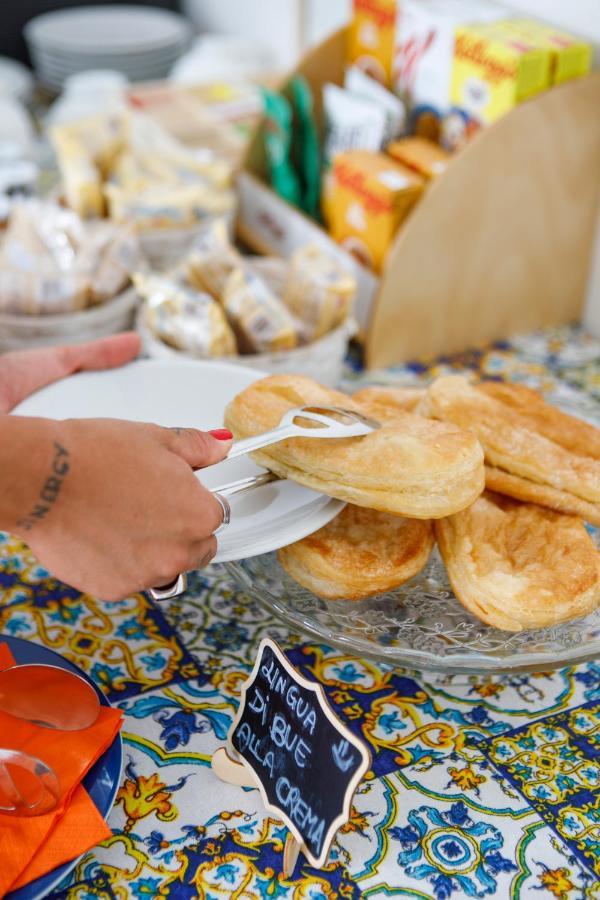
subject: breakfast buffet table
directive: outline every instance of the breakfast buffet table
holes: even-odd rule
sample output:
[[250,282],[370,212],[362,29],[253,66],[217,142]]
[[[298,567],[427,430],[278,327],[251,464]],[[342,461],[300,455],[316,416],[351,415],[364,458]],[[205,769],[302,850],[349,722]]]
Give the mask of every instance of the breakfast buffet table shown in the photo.
[[[83,668],[124,713],[122,779],[108,823],[113,834],[80,860],[72,873],[48,895],[73,900],[88,898],[342,898],[406,896],[430,898],[499,896],[574,899],[600,896],[600,667],[594,660],[555,671],[518,672],[502,675],[410,671],[374,663],[291,632],[264,607],[244,596],[221,566],[191,575],[188,594],[157,605],[141,593],[116,604],[103,604],[52,579],[16,539],[0,537],[0,635],[28,640],[54,650]],[[223,744],[262,636],[273,636],[303,675],[321,682],[334,709],[370,746],[373,767],[355,795],[350,821],[338,831],[326,868],[314,870],[301,855],[292,878],[281,875],[285,828],[267,816],[257,791],[220,783],[210,768],[211,754]],[[344,387],[355,389],[358,383],[410,384],[449,371],[473,370],[480,375],[521,381],[540,389],[567,408],[600,421],[600,344],[574,327],[528,337],[456,357],[366,375],[349,361]]]

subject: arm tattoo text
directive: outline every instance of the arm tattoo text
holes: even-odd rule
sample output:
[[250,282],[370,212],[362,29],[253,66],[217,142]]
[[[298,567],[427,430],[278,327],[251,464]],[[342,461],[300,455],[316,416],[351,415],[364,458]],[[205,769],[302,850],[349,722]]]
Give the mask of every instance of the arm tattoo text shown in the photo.
[[70,469],[68,450],[58,443],[54,441],[54,449],[55,453],[49,475],[45,480],[36,503],[32,510],[23,518],[18,521],[17,525],[27,531],[31,530],[37,522],[46,517],[59,496],[64,480]]

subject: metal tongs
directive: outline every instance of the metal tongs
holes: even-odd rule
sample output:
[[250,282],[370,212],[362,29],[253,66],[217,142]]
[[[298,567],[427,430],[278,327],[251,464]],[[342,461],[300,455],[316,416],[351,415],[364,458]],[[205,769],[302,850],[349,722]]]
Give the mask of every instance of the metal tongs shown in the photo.
[[[364,436],[380,428],[381,424],[375,420],[355,411],[339,407],[304,406],[290,409],[285,413],[277,427],[265,433],[235,442],[230,449],[227,459],[236,458],[291,437],[302,437],[328,439],[335,439]],[[214,489],[213,492],[225,497],[246,492],[279,479],[280,476],[267,472],[235,481]],[[298,424],[303,421],[309,421],[310,425]]]

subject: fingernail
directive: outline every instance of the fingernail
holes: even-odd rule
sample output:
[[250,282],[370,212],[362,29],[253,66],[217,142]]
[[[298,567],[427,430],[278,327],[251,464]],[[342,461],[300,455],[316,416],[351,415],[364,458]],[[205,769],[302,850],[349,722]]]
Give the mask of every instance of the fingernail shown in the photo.
[[218,440],[224,441],[233,439],[233,435],[232,432],[224,428],[209,430],[208,434],[210,434]]

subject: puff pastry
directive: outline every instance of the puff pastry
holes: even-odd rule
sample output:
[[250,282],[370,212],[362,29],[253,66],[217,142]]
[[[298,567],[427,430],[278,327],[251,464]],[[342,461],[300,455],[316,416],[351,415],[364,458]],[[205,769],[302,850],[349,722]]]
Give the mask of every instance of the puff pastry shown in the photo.
[[358,600],[390,590],[409,580],[424,567],[434,543],[431,521],[408,519],[348,504],[338,516],[321,529],[305,538],[278,551],[278,558],[283,567],[294,579],[317,595],[327,599]]
[[[469,505],[482,491],[484,482],[483,453],[475,436],[447,423],[434,422],[413,414],[399,411],[393,423],[361,438],[322,440],[307,438],[291,438],[251,454],[256,462],[283,477],[287,477],[324,494],[361,506],[395,514],[427,519],[448,515]],[[276,426],[285,412],[293,407],[307,405],[336,405],[365,412],[351,397],[324,387],[306,376],[278,375],[261,379],[243,391],[227,406],[224,421],[238,439],[261,433]]]
[[353,400],[370,409],[373,416],[379,413],[380,421],[391,421],[395,413],[399,411],[413,412],[426,393],[426,388],[410,387],[388,387],[372,386],[364,388],[353,394]]
[[489,393],[470,384],[462,376],[446,376],[432,383],[418,408],[419,412],[472,431],[480,441],[485,453],[487,486],[510,496],[533,501],[564,512],[583,516],[592,523],[600,525],[600,461],[586,451],[585,429],[571,428],[569,443],[579,448],[579,453],[538,432],[539,421],[545,422],[541,427],[549,433],[559,427],[546,411],[522,412],[519,408],[497,399]]
[[470,508],[434,524],[436,538],[455,594],[467,609],[488,624],[509,631],[548,627],[589,613],[600,605],[600,555],[580,519],[486,491]]
[[524,385],[491,381],[483,381],[477,386],[478,390],[516,410],[526,419],[531,428],[564,448],[582,456],[587,456],[600,461],[600,429],[582,420],[567,414],[545,402],[540,394]]

